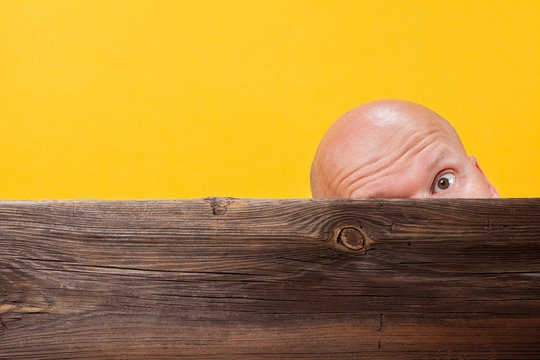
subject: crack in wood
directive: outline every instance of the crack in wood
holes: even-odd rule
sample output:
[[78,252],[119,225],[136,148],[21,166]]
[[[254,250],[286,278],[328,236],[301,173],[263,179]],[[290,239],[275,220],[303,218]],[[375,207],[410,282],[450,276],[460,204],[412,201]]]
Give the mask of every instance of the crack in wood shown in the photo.
[[17,304],[19,305],[11,304],[2,304],[4,305],[0,305],[0,314],[9,313],[7,312],[28,313],[51,313],[55,308],[54,306],[48,307],[42,308],[44,307],[38,307],[25,304]]
[[379,316],[379,328],[375,331],[379,332],[382,331],[383,327],[384,318],[384,314],[381,313]]

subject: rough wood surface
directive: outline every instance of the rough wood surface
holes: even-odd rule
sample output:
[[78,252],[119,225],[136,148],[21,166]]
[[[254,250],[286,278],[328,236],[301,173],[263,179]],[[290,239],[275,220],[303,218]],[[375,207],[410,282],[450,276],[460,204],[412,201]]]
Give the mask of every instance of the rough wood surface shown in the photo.
[[382,358],[417,359],[494,358],[539,359],[540,351],[540,199],[446,200],[245,200],[212,198],[195,200],[118,201],[0,201],[0,359],[92,359],[99,358],[142,359],[192,358],[197,359],[277,358],[332,359]]

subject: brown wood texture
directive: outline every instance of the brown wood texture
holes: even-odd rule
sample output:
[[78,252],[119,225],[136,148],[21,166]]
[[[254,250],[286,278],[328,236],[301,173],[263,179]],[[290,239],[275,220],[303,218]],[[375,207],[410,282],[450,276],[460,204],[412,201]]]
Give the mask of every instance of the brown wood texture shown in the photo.
[[440,200],[281,200],[211,198],[192,200],[108,201],[90,200],[58,201],[0,201],[0,359],[163,359],[182,358],[205,359],[243,358],[346,359],[377,358],[419,359],[491,358],[539,359],[540,351],[540,199]]

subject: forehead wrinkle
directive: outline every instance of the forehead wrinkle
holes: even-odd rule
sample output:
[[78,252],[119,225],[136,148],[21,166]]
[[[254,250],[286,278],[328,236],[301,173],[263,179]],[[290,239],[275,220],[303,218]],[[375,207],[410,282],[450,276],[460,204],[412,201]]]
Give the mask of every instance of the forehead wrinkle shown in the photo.
[[[352,167],[352,169],[345,168],[339,169],[336,175],[332,177],[332,179],[329,184],[329,188],[334,189],[339,189],[343,183],[355,173],[362,169],[370,168],[374,166],[377,162],[384,161],[387,157],[388,151],[383,153],[379,156],[372,159],[368,159],[368,161]],[[384,168],[385,166],[381,167]]]
[[[339,170],[332,180],[329,184],[329,188],[337,190],[342,187],[343,183],[350,179],[354,174],[359,172],[368,168],[367,170],[372,167],[377,163],[386,160],[386,154],[381,154],[380,156],[372,159],[359,165],[354,166],[350,169],[345,167]],[[353,182],[355,183],[363,178],[370,177],[376,174],[379,171],[375,171],[375,173],[366,175],[361,177]],[[386,166],[378,167],[382,170],[386,168]],[[349,183],[346,188],[350,186]]]
[[345,189],[343,190],[347,193],[349,197],[356,188],[359,188],[375,182],[379,179],[392,173],[392,169],[391,166],[385,166],[377,168],[378,170],[367,175],[355,179],[351,182],[345,185]]
[[358,167],[354,167],[351,169],[344,168],[340,169],[337,173],[332,179],[332,180],[329,185],[330,190],[331,189],[339,189],[345,181],[351,177],[354,173],[359,171],[363,169],[363,165]]
[[[354,187],[358,188],[374,182],[379,178],[393,172],[392,171],[392,167],[387,164],[396,164],[398,160],[402,159],[408,155],[409,158],[413,158],[435,144],[435,142],[430,140],[438,131],[437,129],[433,129],[426,134],[414,134],[417,136],[411,136],[409,141],[408,141],[400,147],[401,151],[390,157],[383,155],[375,159],[360,167],[349,172],[348,176],[341,179],[338,184],[339,187],[344,183],[346,183],[344,191],[350,196],[352,192],[349,188]],[[374,167],[381,162],[384,164],[376,167],[378,168],[373,172],[355,179],[351,182],[347,184],[347,179],[351,179],[351,175],[361,170],[366,170],[365,167]],[[438,162],[443,154],[439,154],[437,163]],[[419,142],[418,137],[422,137]],[[410,146],[411,142],[415,145]],[[429,143],[423,146],[427,142]]]
[[[355,168],[351,171],[349,173],[347,177],[342,178],[338,185],[338,189],[344,184],[344,189],[345,193],[349,193],[348,196],[350,196],[350,192],[349,189],[354,186],[359,184],[360,187],[376,181],[379,177],[384,176],[389,172],[391,172],[391,166],[385,165],[389,163],[392,164],[392,161],[387,159],[387,156],[381,154],[381,156],[369,162],[365,165],[360,167]],[[361,172],[368,173],[359,177],[353,177],[354,174]],[[366,171],[366,167],[371,168],[375,166],[376,170],[371,172]],[[384,164],[380,166],[376,166],[376,164],[381,162]],[[348,180],[352,180],[349,183]]]

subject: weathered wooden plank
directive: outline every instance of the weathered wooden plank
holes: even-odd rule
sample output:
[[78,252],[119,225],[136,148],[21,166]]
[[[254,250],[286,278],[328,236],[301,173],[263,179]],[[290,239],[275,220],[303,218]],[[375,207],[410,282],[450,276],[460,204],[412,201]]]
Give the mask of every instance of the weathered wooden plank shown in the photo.
[[0,201],[0,359],[118,358],[127,359],[152,358],[391,358],[540,358],[540,199],[442,200],[246,200],[213,198],[196,200],[111,201]]

